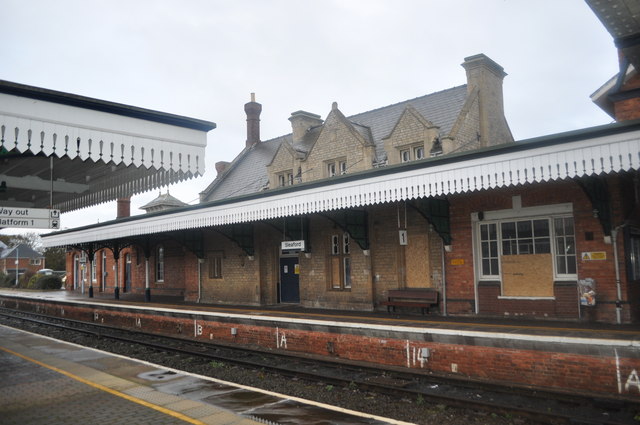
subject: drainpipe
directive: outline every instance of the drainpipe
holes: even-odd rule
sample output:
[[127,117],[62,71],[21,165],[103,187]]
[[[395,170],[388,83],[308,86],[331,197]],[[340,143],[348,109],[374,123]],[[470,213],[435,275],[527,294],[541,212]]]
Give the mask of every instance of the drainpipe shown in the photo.
[[201,303],[202,287],[202,269],[201,271],[203,259],[198,258],[197,260],[198,264],[197,271],[198,269],[198,294],[197,303]]
[[447,301],[446,280],[446,273],[445,268],[446,264],[445,257],[445,251],[446,253],[444,241],[442,241],[441,255],[442,261],[442,289],[443,295],[442,293],[443,301],[443,316],[447,317]]
[[622,299],[622,294],[621,285],[619,264],[618,260],[617,239],[617,235],[619,230],[623,228],[627,224],[622,224],[613,229],[611,233],[614,255],[615,277],[617,295],[616,306],[616,323],[621,325]]
[[150,288],[149,275],[149,258],[145,256],[145,301],[150,302],[151,300]]

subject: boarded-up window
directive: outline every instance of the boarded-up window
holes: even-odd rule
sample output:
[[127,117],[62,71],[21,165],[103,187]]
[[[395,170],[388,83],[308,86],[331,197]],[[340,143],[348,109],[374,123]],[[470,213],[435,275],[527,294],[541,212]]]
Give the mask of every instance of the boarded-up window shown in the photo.
[[220,279],[223,277],[222,272],[222,255],[213,255],[208,258],[208,275],[209,279]]
[[479,267],[481,279],[502,280],[502,295],[509,297],[553,297],[553,283],[555,279],[576,278],[576,257],[573,218],[569,216],[560,217],[538,217],[527,219],[509,219],[481,222],[477,228],[478,243],[477,251],[481,260]]
[[551,254],[532,254],[530,255],[508,255],[502,256],[502,262],[503,285],[502,296],[508,296],[531,297],[554,297],[553,286],[553,264]]

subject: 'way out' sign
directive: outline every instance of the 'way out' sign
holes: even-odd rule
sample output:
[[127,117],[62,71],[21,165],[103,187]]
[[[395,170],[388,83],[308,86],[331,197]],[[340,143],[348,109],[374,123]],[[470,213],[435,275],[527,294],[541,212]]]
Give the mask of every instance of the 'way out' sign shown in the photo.
[[6,207],[0,206],[0,227],[17,228],[33,228],[56,229],[60,229],[60,211],[55,209],[42,209],[26,208]]

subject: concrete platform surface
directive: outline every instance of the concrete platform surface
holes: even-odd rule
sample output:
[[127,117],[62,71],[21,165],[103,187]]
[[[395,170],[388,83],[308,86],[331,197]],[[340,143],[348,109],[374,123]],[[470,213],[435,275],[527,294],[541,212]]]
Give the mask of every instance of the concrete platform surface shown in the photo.
[[78,424],[107,425],[135,425],[212,424],[249,425],[259,423],[237,414],[200,401],[161,391],[162,380],[176,381],[182,378],[193,379],[162,370],[143,363],[127,359],[34,335],[0,325],[0,420],[1,424],[60,425]]

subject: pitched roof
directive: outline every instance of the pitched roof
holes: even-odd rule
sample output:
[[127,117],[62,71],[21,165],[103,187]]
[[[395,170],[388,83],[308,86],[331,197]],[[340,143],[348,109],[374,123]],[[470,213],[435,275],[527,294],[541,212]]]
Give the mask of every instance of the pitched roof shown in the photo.
[[6,259],[7,258],[29,258],[33,259],[38,258],[42,258],[45,256],[40,253],[32,249],[29,245],[23,244],[19,244],[19,245],[3,251],[0,258]]
[[449,89],[408,100],[381,108],[348,117],[350,121],[370,128],[376,148],[376,155],[380,160],[386,157],[383,140],[390,134],[405,108],[410,105],[416,109],[422,116],[440,128],[440,133],[445,136],[450,132],[465,102],[467,95],[467,86],[463,85]]
[[160,193],[158,197],[153,200],[140,208],[147,211],[154,211],[162,209],[166,209],[184,206],[188,205],[188,204],[172,196],[171,196],[168,191],[165,195]]
[[[376,146],[376,156],[379,161],[387,158],[384,149],[384,140],[391,132],[406,107],[410,105],[429,121],[439,127],[442,135],[449,134],[465,102],[467,95],[467,85],[456,87],[347,117],[354,124],[357,131]],[[225,171],[220,175],[201,193],[201,198],[208,201],[224,199],[257,192],[265,189],[268,183],[267,166],[273,158],[282,142],[292,143],[292,134],[262,142],[242,151]],[[304,140],[294,145],[296,151],[307,152],[313,144],[319,133],[320,126],[311,129]]]
[[291,135],[287,135],[259,143],[255,144],[251,148],[243,150],[233,161],[224,172],[215,179],[202,193],[207,196],[207,200],[213,200],[224,199],[261,191],[267,186],[268,181],[267,166],[271,161],[276,153],[281,143],[285,140],[291,143]]

